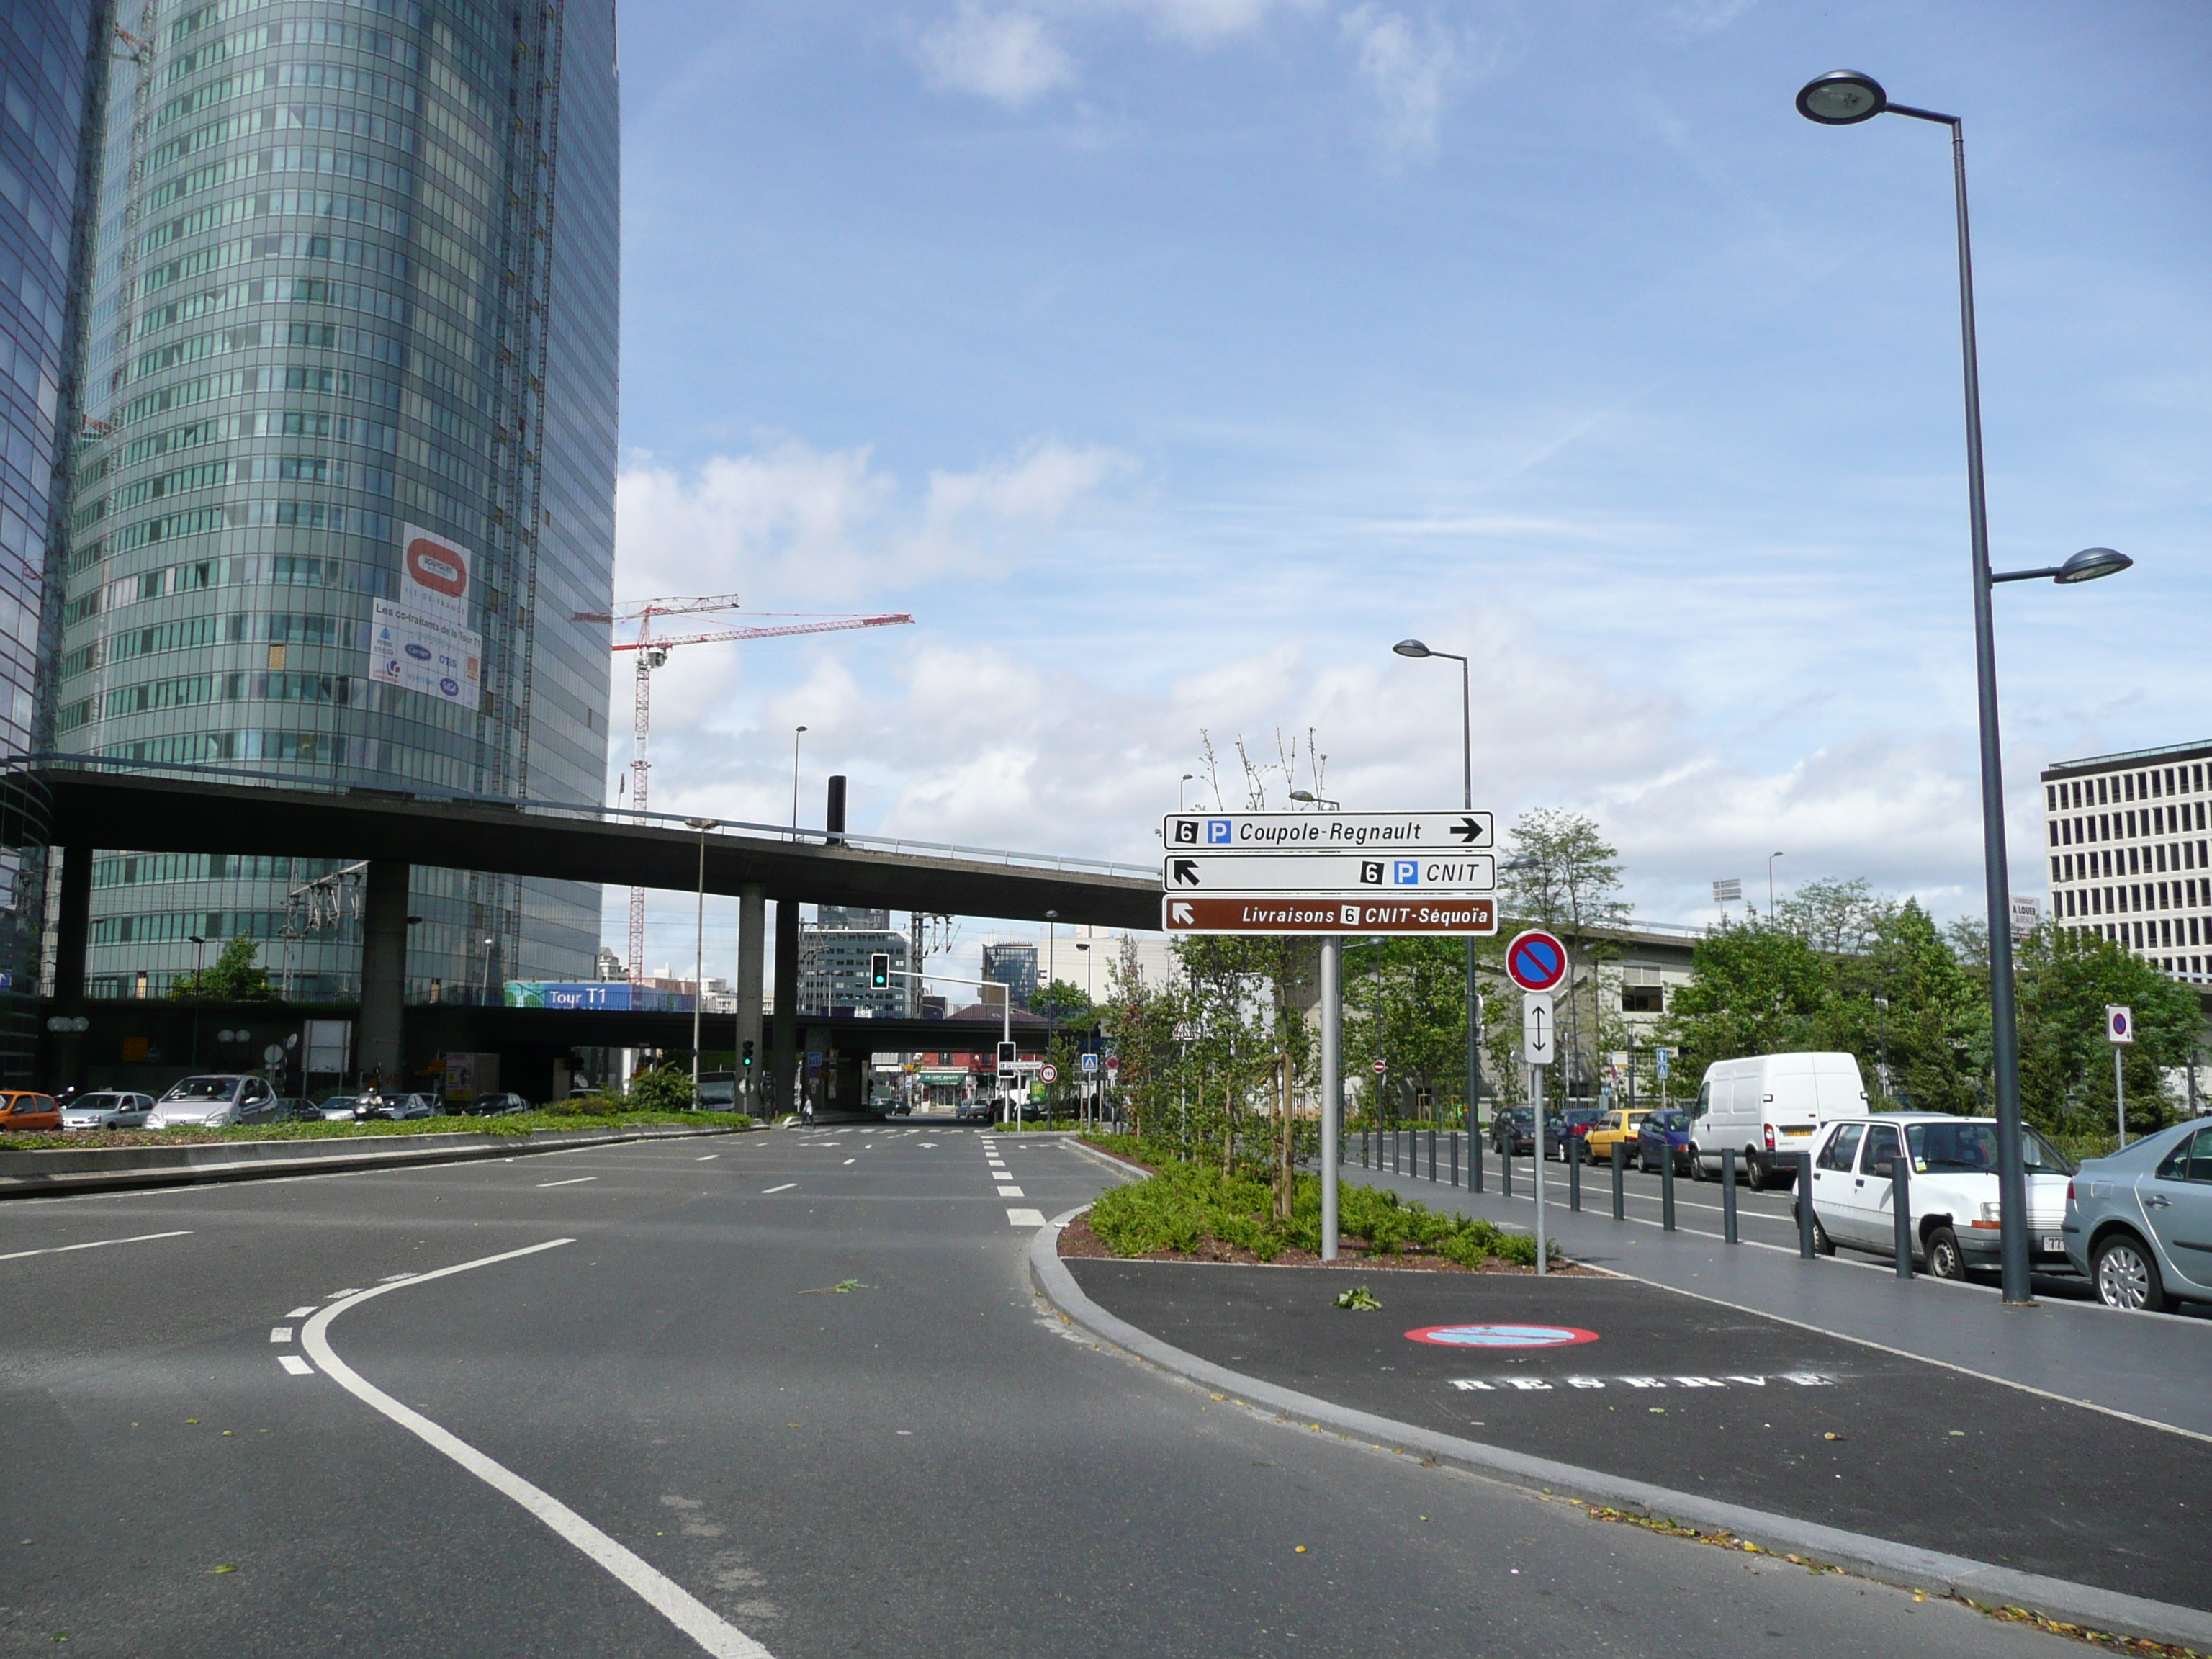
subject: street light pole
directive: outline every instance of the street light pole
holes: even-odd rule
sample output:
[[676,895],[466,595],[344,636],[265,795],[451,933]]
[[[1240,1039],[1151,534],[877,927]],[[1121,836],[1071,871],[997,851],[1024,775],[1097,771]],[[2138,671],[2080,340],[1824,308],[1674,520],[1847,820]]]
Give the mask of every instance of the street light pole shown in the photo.
[[198,1045],[200,1020],[200,1007],[204,1000],[204,959],[205,937],[198,935],[188,935],[189,939],[196,947],[191,1066],[196,1070],[198,1064]]
[[685,820],[686,826],[698,831],[699,845],[695,971],[692,1078],[694,1104],[697,1104],[701,1068],[702,1022],[704,994],[703,967],[703,896],[708,832],[720,824],[718,819],[691,817]]
[[799,822],[799,762],[801,737],[810,729],[804,724],[794,726],[792,829],[796,831]]
[[1767,861],[1770,898],[1770,906],[1767,919],[1771,926],[1776,913],[1776,897],[1774,875],[1774,860],[1785,854],[1778,850],[1769,855]]
[[2057,568],[1996,574],[1990,569],[1962,118],[1890,102],[1878,82],[1857,71],[1837,71],[1818,77],[1799,90],[1796,106],[1807,118],[1825,125],[1852,125],[1887,112],[1948,127],[1952,141],[1969,499],[1984,855],[1998,1156],[2002,1300],[2010,1306],[2033,1304],[2019,1079],[2017,1015],[2010,933],[2008,864],[2002,787],[1991,592],[1996,582],[2048,575],[2062,584],[2093,580],[2127,568],[2131,561],[2107,548],[2084,549]]

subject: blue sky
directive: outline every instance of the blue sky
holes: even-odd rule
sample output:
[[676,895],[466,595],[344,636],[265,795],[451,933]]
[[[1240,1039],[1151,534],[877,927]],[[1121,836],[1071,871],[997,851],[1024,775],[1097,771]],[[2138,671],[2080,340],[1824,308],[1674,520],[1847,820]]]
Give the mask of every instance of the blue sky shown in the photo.
[[[1536,805],[1589,811],[1621,848],[1640,914],[1697,922],[1717,876],[1856,876],[1954,911],[1978,902],[1972,649],[1949,157],[1943,130],[1897,118],[1831,131],[1794,113],[1804,79],[1845,65],[1967,121],[1993,541],[2000,564],[2042,564],[2095,543],[2132,553],[2136,570],[2087,589],[2000,589],[1999,641],[2020,891],[2038,891],[2033,775],[2047,760],[2212,736],[2206,629],[2212,457],[2212,30],[2200,5],[1642,3],[1420,4],[1407,0],[814,0],[714,5],[632,0],[621,11],[624,107],[623,595],[737,591],[757,611],[909,610],[913,629],[680,652],[657,684],[654,806],[777,822],[790,813],[791,729],[806,723],[802,814],[817,819],[823,774],[851,775],[856,829],[1143,861],[1206,731],[1221,753],[1317,732],[1330,794],[1357,808],[1452,804],[1458,789],[1454,671],[1389,655],[1406,634],[1474,656],[1476,799],[1508,817]],[[656,901],[653,961],[689,959],[688,906]]]

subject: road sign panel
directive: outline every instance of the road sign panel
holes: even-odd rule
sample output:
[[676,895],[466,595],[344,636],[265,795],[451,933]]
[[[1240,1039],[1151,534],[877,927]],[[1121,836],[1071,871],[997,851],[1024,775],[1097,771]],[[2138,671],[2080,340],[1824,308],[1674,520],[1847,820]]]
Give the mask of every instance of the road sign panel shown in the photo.
[[1523,991],[1521,995],[1521,1061],[1527,1066],[1549,1066],[1559,1054],[1559,1033],[1553,1024],[1551,992],[1547,991]]
[[1655,1049],[1656,1075],[1662,1082],[1669,1078],[1672,1050],[1663,1046]]
[[1497,931],[1496,902],[1489,896],[1390,899],[1179,897],[1170,895],[1163,898],[1163,930],[1171,934],[1253,934],[1261,935],[1359,933],[1494,936]]
[[1495,854],[1376,854],[1260,852],[1171,854],[1164,860],[1164,886],[1170,893],[1249,894],[1291,893],[1313,896],[1379,896],[1386,893],[1462,895],[1492,892],[1495,884]]
[[1056,1083],[1059,1079],[1058,1067],[1048,1062],[1041,1067],[1039,1074],[1042,1081],[1048,1085]]
[[2132,1044],[2134,1030],[2131,1008],[2120,1006],[2107,1006],[2106,1011],[2108,1041],[2114,1044]]
[[1163,821],[1163,844],[1169,854],[1184,851],[1431,853],[1446,854],[1494,850],[1493,815],[1486,810],[1389,813],[1184,813],[1167,816]]
[[1086,1073],[1096,1073],[1099,1066],[1099,1056],[1094,1053],[1085,1053],[1079,1057],[1079,1068]]
[[1505,963],[1506,973],[1516,986],[1527,992],[1547,992],[1558,987],[1568,971],[1566,947],[1555,935],[1542,930],[1530,928],[1516,936],[1506,950]]
[[1106,1057],[1105,1066],[1109,1075],[1117,1073],[1120,1067],[1120,1060],[1118,1056],[1110,1054]]
[[1378,1059],[1372,1062],[1372,1069],[1378,1077],[1384,1076],[1387,1073],[1387,1061],[1382,1059]]

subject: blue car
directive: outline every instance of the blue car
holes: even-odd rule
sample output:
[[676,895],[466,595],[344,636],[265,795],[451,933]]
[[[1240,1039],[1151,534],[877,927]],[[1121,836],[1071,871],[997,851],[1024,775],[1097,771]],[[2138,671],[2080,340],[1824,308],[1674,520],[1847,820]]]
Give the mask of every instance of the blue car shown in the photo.
[[2179,1301],[2212,1303],[2212,1124],[2199,1120],[2160,1130],[2106,1158],[2084,1161],[2069,1184],[2063,1230],[2065,1253],[2074,1267],[2089,1279],[2104,1305],[2127,1311],[2170,1312]]
[[1644,1119],[1636,1144],[1636,1160],[1641,1169],[1656,1173],[1670,1158],[1676,1174],[1692,1174],[1691,1147],[1690,1115],[1686,1110],[1669,1109],[1651,1112]]

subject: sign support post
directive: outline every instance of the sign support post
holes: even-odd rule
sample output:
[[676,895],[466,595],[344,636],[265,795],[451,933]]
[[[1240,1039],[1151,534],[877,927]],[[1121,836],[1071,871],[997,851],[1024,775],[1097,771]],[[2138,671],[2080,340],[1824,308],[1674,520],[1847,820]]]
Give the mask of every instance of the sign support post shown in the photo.
[[1504,962],[1509,977],[1524,991],[1522,1057],[1528,1078],[1533,1112],[1533,1176],[1535,1206],[1536,1272],[1540,1277],[1548,1273],[1545,1197],[1546,1070],[1556,1055],[1557,1040],[1553,991],[1565,978],[1568,959],[1565,944],[1550,933],[1531,928],[1516,936],[1507,947]]
[[2120,1006],[2107,1006],[2106,1012],[2108,1042],[2112,1045],[2114,1064],[2118,1143],[2123,1149],[2128,1145],[2127,1137],[2122,1046],[2133,1044],[2132,1009]]
[[1341,935],[1330,935],[1321,940],[1320,970],[1321,1031],[1320,1036],[1320,1146],[1322,1194],[1321,1259],[1333,1262],[1339,1255],[1339,1171],[1342,1097],[1342,963],[1344,942]]

